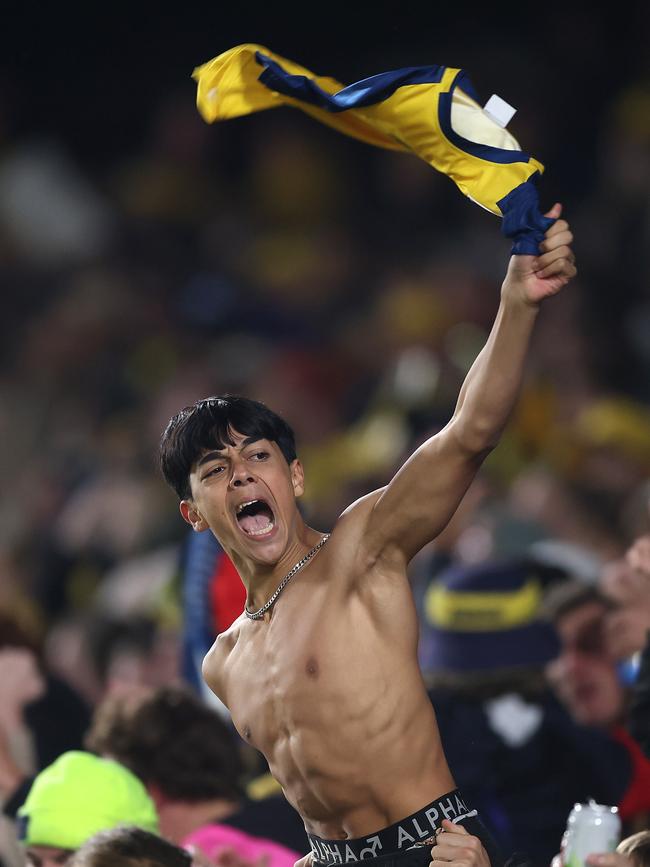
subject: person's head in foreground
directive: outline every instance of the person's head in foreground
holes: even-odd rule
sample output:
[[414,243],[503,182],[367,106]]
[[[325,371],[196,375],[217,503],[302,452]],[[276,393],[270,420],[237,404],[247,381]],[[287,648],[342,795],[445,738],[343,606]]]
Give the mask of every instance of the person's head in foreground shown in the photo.
[[628,857],[634,867],[650,867],[650,830],[645,830],[634,834],[621,841],[616,851]]
[[141,782],[128,770],[116,762],[79,751],[73,751],[64,754],[37,776],[24,803],[18,812],[18,837],[25,851],[27,866],[32,867],[52,867],[68,863],[71,854],[97,832],[113,828],[127,822],[154,833],[158,831],[158,822],[154,805]]
[[547,667],[547,677],[557,696],[578,724],[590,726],[608,727],[619,721],[624,713],[626,694],[618,675],[616,664],[607,649],[605,625],[610,604],[595,587],[572,581],[551,591],[544,605],[545,613],[555,626],[561,645],[559,654]]
[[95,752],[112,757],[129,769],[143,782],[157,807],[161,831],[168,839],[179,840],[176,831],[179,805],[211,806],[214,815],[236,810],[244,794],[240,781],[244,771],[237,745],[221,716],[186,690],[179,687],[166,687],[134,697],[110,698],[98,708],[86,740],[87,746]]
[[587,856],[586,861],[588,867],[650,867],[650,830],[644,830],[628,837],[621,841],[615,852],[599,853],[592,853]]
[[160,459],[164,477],[181,499],[180,508],[184,519],[198,532],[211,528],[229,555],[240,562],[242,558],[270,564],[277,562],[291,540],[299,533],[303,523],[295,501],[303,492],[304,480],[302,466],[296,456],[294,434],[286,422],[262,404],[242,396],[209,397],[183,409],[171,419],[161,439]]
[[189,853],[154,834],[136,827],[121,827],[98,833],[85,843],[72,857],[67,867],[191,867],[192,857]]

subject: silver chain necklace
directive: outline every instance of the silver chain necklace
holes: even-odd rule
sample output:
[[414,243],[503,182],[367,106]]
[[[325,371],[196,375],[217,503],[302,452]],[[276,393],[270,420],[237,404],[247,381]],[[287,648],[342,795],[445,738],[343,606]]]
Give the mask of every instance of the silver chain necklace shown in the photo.
[[261,608],[254,612],[249,612],[246,606],[244,612],[247,617],[252,620],[256,620],[261,619],[264,614],[273,604],[291,578],[305,566],[315,555],[326,542],[329,538],[331,534],[325,534],[315,546],[299,561],[290,570],[284,577],[270,598]]

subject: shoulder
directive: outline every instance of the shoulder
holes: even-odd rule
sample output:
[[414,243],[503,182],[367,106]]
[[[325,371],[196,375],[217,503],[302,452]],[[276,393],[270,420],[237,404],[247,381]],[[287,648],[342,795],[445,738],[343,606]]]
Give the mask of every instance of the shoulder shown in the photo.
[[228,629],[218,635],[210,649],[203,659],[202,668],[203,679],[211,690],[226,704],[225,693],[225,676],[228,661],[236,647],[245,618],[243,612]]
[[347,523],[352,524],[356,522],[362,522],[368,519],[375,505],[386,488],[382,487],[367,494],[358,499],[348,506],[341,514],[337,522],[337,526]]
[[332,540],[334,544],[330,544],[330,550],[335,549],[341,554],[347,552],[356,561],[363,559],[364,547],[364,540],[374,507],[381,495],[384,489],[382,488],[365,495],[352,503],[341,514],[337,520],[332,532]]
[[333,528],[326,558],[333,564],[335,574],[346,577],[346,584],[355,584],[358,579],[374,571],[376,564],[372,553],[367,543],[375,507],[385,489],[381,488],[363,496],[354,502],[342,512]]

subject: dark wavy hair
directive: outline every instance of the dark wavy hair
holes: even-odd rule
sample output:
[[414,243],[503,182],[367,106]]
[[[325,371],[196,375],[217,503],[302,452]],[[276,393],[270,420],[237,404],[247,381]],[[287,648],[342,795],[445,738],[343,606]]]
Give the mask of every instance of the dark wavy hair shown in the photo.
[[189,853],[154,834],[136,827],[124,826],[97,833],[92,837],[74,854],[69,867],[192,867],[192,858]]
[[191,802],[220,798],[237,803],[243,795],[242,781],[244,769],[235,739],[218,713],[205,705],[189,691],[179,687],[164,687],[136,699],[108,698],[97,710],[90,730],[86,738],[86,747],[96,753],[110,756],[131,770],[145,785],[154,784],[169,798]]
[[159,454],[161,469],[166,480],[182,500],[191,497],[189,478],[192,466],[206,449],[220,449],[233,443],[233,432],[257,439],[266,439],[276,443],[289,464],[296,458],[295,437],[292,429],[283,419],[260,402],[238,396],[225,395],[207,398],[184,408],[170,420],[161,438]]

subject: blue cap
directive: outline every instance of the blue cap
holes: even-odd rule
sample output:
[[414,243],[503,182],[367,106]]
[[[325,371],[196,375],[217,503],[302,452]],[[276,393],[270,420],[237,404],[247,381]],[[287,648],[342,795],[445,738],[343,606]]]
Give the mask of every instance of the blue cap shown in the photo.
[[542,666],[559,654],[559,643],[553,627],[538,618],[545,582],[533,563],[518,561],[490,562],[474,565],[456,565],[442,572],[428,587],[424,597],[424,623],[422,633],[422,664],[426,671],[465,672]]

